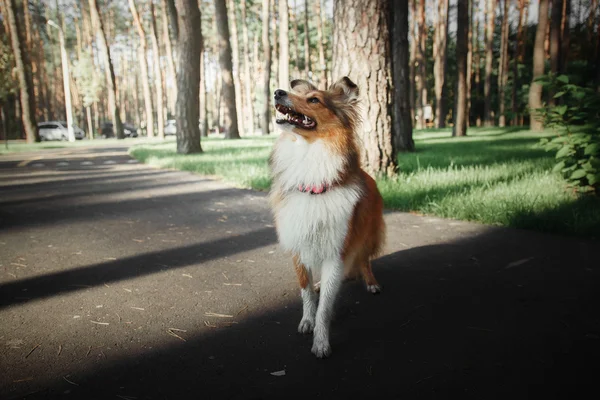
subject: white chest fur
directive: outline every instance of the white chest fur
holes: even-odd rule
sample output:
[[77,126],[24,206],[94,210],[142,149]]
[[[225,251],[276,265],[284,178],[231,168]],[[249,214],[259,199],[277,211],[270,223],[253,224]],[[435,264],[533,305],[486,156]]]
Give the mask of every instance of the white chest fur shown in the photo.
[[357,185],[335,186],[325,193],[313,195],[298,191],[296,186],[303,184],[317,185],[323,183],[333,183],[339,176],[343,163],[343,158],[332,154],[321,141],[308,143],[298,136],[295,141],[281,137],[275,148],[273,168],[277,177],[273,187],[283,193],[283,199],[277,206],[275,212],[277,229],[281,246],[286,250],[299,255],[302,263],[312,270],[318,269],[324,261],[339,258],[355,206],[361,195],[361,188]]

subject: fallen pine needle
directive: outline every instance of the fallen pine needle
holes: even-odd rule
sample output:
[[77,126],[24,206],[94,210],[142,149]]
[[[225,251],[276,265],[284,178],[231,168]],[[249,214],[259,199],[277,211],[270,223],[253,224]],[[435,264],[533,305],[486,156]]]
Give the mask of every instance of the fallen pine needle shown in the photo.
[[57,357],[60,356],[60,355],[62,351],[62,345],[59,345],[58,351],[57,353]]
[[207,312],[206,311],[205,316],[211,317],[228,318],[233,318],[233,316],[232,315],[220,314],[211,312]]
[[85,357],[88,357],[91,352],[92,347],[90,345],[89,347]]
[[105,322],[100,322],[91,320],[89,321],[95,324],[102,325],[109,325],[109,323]]
[[530,257],[528,258],[527,258],[515,261],[510,263],[506,265],[504,269],[508,269],[516,267],[526,263],[534,259],[534,257]]
[[227,280],[229,280],[225,273],[223,271],[222,274],[225,278]]
[[116,397],[126,400],[136,400],[137,398],[138,397],[128,396],[120,395],[116,395]]
[[136,307],[132,307],[134,306],[130,307],[131,308],[136,310],[145,311],[145,310],[144,308]]
[[[172,331],[175,329],[171,328],[167,330],[167,333],[185,342],[186,340]],[[183,330],[179,330],[177,331],[181,331]]]
[[122,319],[118,313],[116,313],[116,314],[119,319],[119,323],[123,322],[122,321]]
[[18,380],[14,380],[13,383],[17,383],[30,381],[34,379],[33,377],[28,377],[26,378],[20,379]]
[[217,326],[208,321],[205,320],[204,323],[207,327],[213,328],[217,328]]
[[183,332],[187,332],[187,330],[180,329],[176,328],[169,328],[169,330],[174,331]]
[[141,243],[145,241],[144,240],[136,239],[132,239],[133,241]]
[[126,291],[130,293],[133,291],[131,289],[124,288],[122,289]]
[[63,379],[67,382],[75,386],[80,386],[80,385],[70,380],[65,376],[63,376]]
[[236,316],[243,312],[244,310],[248,309],[248,305],[245,306],[236,313]]
[[194,278],[189,274],[182,274],[182,276],[190,278]]
[[33,347],[25,357],[26,358],[28,358],[37,348],[41,346],[41,344],[37,344],[37,345]]
[[284,370],[279,371],[271,372],[270,375],[276,376],[280,377],[278,376],[284,376],[286,375],[286,371]]
[[230,286],[242,286],[242,284],[240,283],[223,283],[223,285]]

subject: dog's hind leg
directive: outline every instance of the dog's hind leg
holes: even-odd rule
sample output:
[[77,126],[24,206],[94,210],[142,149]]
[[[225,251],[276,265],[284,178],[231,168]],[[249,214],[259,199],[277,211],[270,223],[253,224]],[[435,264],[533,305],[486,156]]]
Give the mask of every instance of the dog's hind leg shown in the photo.
[[294,256],[293,259],[294,266],[301,289],[301,296],[303,303],[303,315],[300,323],[298,327],[298,332],[303,334],[312,332],[315,325],[315,318],[317,307],[317,295],[313,287],[313,281],[312,272],[306,268],[304,264],[301,263],[298,256]]
[[366,285],[367,291],[371,293],[376,294],[381,292],[381,288],[373,274],[370,261],[367,257],[367,259],[360,262],[359,266],[360,272],[364,281]]
[[333,307],[343,279],[344,271],[344,266],[342,260],[328,260],[323,263],[321,275],[321,283],[319,303],[316,315],[312,352],[319,358],[328,357],[331,353],[331,349],[329,341],[329,332],[333,311]]

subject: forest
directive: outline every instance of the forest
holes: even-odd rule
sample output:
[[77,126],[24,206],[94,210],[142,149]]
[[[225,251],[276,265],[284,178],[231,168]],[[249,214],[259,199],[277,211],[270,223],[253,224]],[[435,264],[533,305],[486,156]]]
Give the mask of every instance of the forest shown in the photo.
[[411,0],[407,1],[361,0],[87,0],[2,0],[0,32],[0,96],[3,138],[40,141],[36,125],[45,121],[71,121],[91,139],[101,137],[107,124],[118,139],[132,134],[161,138],[176,129],[180,153],[201,151],[200,136],[220,133],[227,139],[272,133],[270,96],[277,87],[288,87],[290,79],[307,79],[323,90],[343,75],[348,75],[361,86],[365,108],[363,138],[367,152],[363,158],[372,171],[394,170],[396,152],[413,150],[412,129],[453,127],[453,136],[466,135],[468,126],[530,126],[532,130],[542,130],[544,122],[535,110],[564,103],[567,98],[556,98],[557,91],[539,81],[540,77],[570,77],[569,84],[598,91],[600,87],[600,14],[597,0]]

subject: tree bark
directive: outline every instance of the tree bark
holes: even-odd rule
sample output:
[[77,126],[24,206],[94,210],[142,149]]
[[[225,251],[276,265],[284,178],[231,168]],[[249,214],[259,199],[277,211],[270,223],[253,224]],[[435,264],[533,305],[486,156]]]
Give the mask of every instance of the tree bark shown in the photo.
[[494,121],[492,116],[491,103],[491,84],[493,65],[493,43],[495,23],[495,18],[496,0],[487,0],[486,40],[485,47],[486,52],[485,57],[484,97],[484,126],[494,126]]
[[205,57],[206,59],[205,51],[202,51],[200,58],[200,99],[199,97],[200,109],[199,111],[200,115],[200,122],[202,127],[200,133],[202,137],[207,137],[209,128],[208,127],[208,110],[207,103],[206,80],[206,66]]
[[473,0],[469,0],[469,15],[468,17],[469,21],[468,25],[467,64],[467,104],[465,112],[466,116],[465,115],[467,127],[467,129],[470,125],[471,98],[471,94],[473,71],[473,52],[474,48],[473,43],[473,25],[474,13],[475,9],[474,6],[475,2]]
[[560,51],[561,57],[560,69],[561,73],[565,74],[568,72],[567,70],[570,53],[570,29],[569,25],[571,10],[571,0],[563,0],[563,9],[561,29],[561,47]]
[[230,22],[230,39],[232,55],[232,73],[235,92],[235,101],[239,135],[245,135],[246,133],[245,124],[246,126],[243,110],[244,106],[243,93],[240,75],[241,74],[240,61],[239,44],[237,26],[237,18],[234,0],[227,0],[227,4],[228,19]]
[[165,138],[164,132],[165,122],[165,107],[163,103],[164,94],[163,89],[163,78],[162,69],[160,63],[160,49],[158,39],[158,34],[156,26],[156,17],[153,2],[150,2],[151,26],[151,34],[153,50],[154,64],[154,69],[156,92],[157,121],[158,127],[158,136],[161,140]]
[[163,40],[165,44],[165,48],[167,59],[168,75],[168,79],[171,83],[170,90],[167,90],[168,104],[169,111],[173,114],[175,110],[175,105],[177,96],[176,73],[175,64],[170,34],[169,33],[169,22],[167,8],[167,0],[161,0],[161,13],[163,36]]
[[325,52],[325,39],[323,33],[323,26],[321,10],[321,0],[316,0],[315,13],[317,17],[316,23],[317,27],[317,37],[319,56],[320,83],[319,85],[323,90],[327,89],[328,84],[327,79],[327,68]]
[[[563,7],[563,0],[552,0],[551,10],[550,31],[550,71],[555,75],[561,74],[561,56],[560,52],[561,48],[561,31]],[[548,92],[548,105],[553,107],[556,103],[554,97],[554,91],[550,90]]]
[[512,99],[512,120],[511,125],[516,126],[519,120],[518,115],[518,99],[517,95],[519,86],[519,66],[523,61],[522,57],[523,35],[523,23],[525,4],[525,0],[518,0],[518,5],[519,13],[517,29],[517,36],[514,45],[513,70]]
[[288,88],[290,80],[289,77],[289,15],[287,0],[279,0],[279,48],[280,50],[279,55],[278,84],[280,88]]
[[89,0],[90,9],[92,21],[98,34],[97,34],[100,53],[104,63],[106,73],[108,97],[109,109],[113,123],[113,130],[118,139],[123,139],[124,137],[122,124],[120,116],[119,106],[116,100],[116,88],[114,68],[111,60],[110,51],[107,43],[103,25],[99,12],[96,0]]
[[452,136],[466,136],[467,132],[466,115],[467,98],[466,93],[467,88],[466,75],[467,70],[468,32],[468,26],[469,22],[468,15],[468,0],[457,0],[457,38],[456,49],[457,71],[457,79],[456,98],[454,114],[455,117]]
[[[235,86],[233,76],[232,51],[230,39],[227,9],[226,0],[215,0],[215,12],[218,30],[219,46],[219,63],[221,68],[222,78],[222,97],[228,112],[229,123],[226,129],[225,137],[228,139],[235,139],[240,138],[238,127]],[[199,60],[196,64],[199,65]]]
[[200,61],[200,56],[203,49],[201,22],[201,14],[196,0],[177,0],[177,11],[179,32],[178,39],[178,64],[179,72],[177,76],[178,93],[176,105],[177,152],[181,154],[189,154],[202,152],[200,139],[199,118]]
[[246,12],[246,0],[241,0],[240,3],[242,23],[243,47],[243,79],[244,83],[243,86],[245,98],[245,105],[244,112],[246,120],[246,129],[247,133],[252,134],[254,133],[254,119],[252,93],[252,77],[250,71],[250,54],[249,47],[248,22]]
[[416,0],[410,0],[409,36],[410,37],[409,72],[410,80],[411,84],[409,90],[409,98],[411,114],[411,121],[414,123],[416,114],[416,70],[415,66],[416,62],[417,41],[416,34]]
[[293,0],[292,6],[293,12],[290,12],[290,23],[293,28],[293,36],[294,40],[292,40],[293,44],[291,51],[291,58],[294,64],[294,79],[299,78],[299,67],[300,63],[299,56],[299,42],[298,38],[299,38],[297,17],[296,12],[297,11],[296,0]]
[[499,64],[498,83],[498,104],[499,102],[498,115],[499,121],[498,123],[499,127],[506,127],[505,106],[505,90],[508,79],[508,55],[509,25],[509,0],[503,0],[503,10],[501,32],[501,52]]
[[543,128],[543,123],[539,117],[537,110],[542,107],[542,85],[534,80],[544,74],[544,68],[545,56],[544,45],[548,20],[548,0],[539,0],[538,17],[538,23],[536,31],[535,42],[533,52],[533,61],[532,80],[529,92],[529,106],[531,118],[530,125],[530,129],[534,131],[541,131]]
[[304,40],[304,51],[305,71],[305,75],[307,79],[311,79],[310,73],[311,71],[310,48],[309,33],[310,35],[309,22],[309,11],[308,0],[304,0],[305,4],[304,25],[304,33],[305,31]]
[[170,22],[172,33],[172,37],[177,40],[179,36],[179,21],[177,8],[175,4],[175,0],[166,0],[167,4],[167,11]]
[[[474,81],[475,87],[474,91],[475,95],[475,99],[477,106],[476,108],[477,112],[475,115],[475,123],[477,127],[481,126],[481,116],[480,112],[481,96],[481,61],[480,34],[480,22],[479,18],[475,18],[475,29],[473,49],[474,49]],[[477,9],[478,13],[480,9],[478,5]]]
[[143,26],[134,0],[129,0],[129,4],[133,17],[134,24],[138,32],[140,43],[138,49],[138,61],[139,61],[145,107],[147,136],[150,137],[154,137],[154,115],[153,104],[149,80],[148,68],[146,55],[147,53],[147,45],[146,34]]
[[271,14],[271,24],[272,46],[272,64],[271,62],[272,73],[274,80],[272,84],[277,87],[279,72],[278,74],[279,62],[279,53],[277,27],[278,23],[277,19],[278,13],[275,0],[271,0],[270,7],[272,11]]
[[357,84],[361,91],[363,124],[356,132],[363,141],[362,164],[366,171],[373,174],[383,173],[389,175],[395,175],[397,163],[390,111],[392,101],[391,74],[391,62],[388,21],[389,15],[388,3],[377,0],[334,0],[333,33],[333,76],[340,77],[347,76]]
[[435,25],[435,33],[433,45],[434,71],[436,106],[436,111],[435,116],[437,129],[445,127],[446,110],[444,89],[445,91],[446,59],[448,28],[448,0],[439,0]]
[[[412,128],[412,122],[409,96],[410,88],[409,61],[408,24],[408,2],[402,0],[397,7],[390,7],[391,15],[390,50],[392,58],[392,67],[393,99],[391,105],[392,127],[394,145],[395,151],[414,151],[414,144]],[[390,5],[394,4],[394,0],[389,0]]]
[[269,126],[270,120],[271,103],[270,88],[271,58],[271,48],[269,36],[270,8],[270,0],[262,0],[262,35],[263,57],[263,72],[262,83],[263,105],[261,112],[261,127],[263,135],[267,135],[271,132]]
[[11,44],[15,61],[17,75],[19,82],[19,93],[21,108],[21,118],[28,143],[38,142],[39,138],[35,115],[35,101],[32,76],[29,55],[24,46],[24,33],[17,19],[15,0],[4,0],[4,9],[10,32]]
[[416,49],[416,72],[415,70],[416,102],[417,129],[424,129],[426,126],[424,111],[427,104],[426,66],[427,59],[425,49],[426,51],[426,44],[427,34],[425,12],[425,0],[418,0],[417,18],[418,22]]

